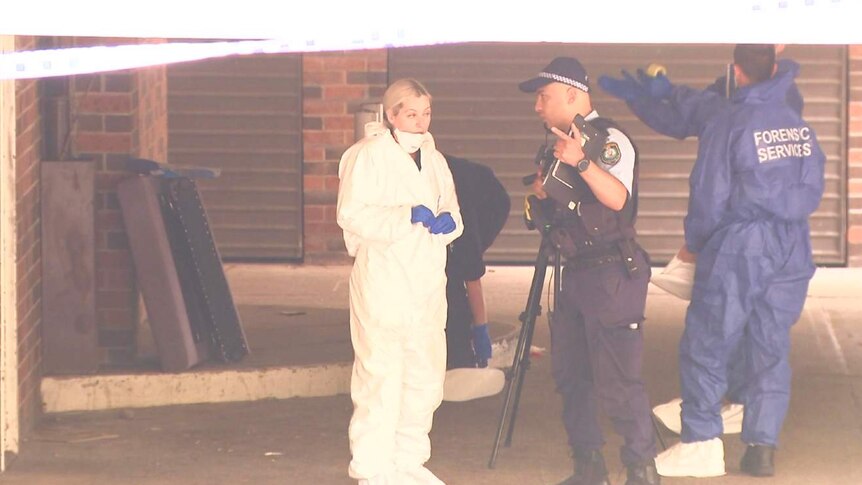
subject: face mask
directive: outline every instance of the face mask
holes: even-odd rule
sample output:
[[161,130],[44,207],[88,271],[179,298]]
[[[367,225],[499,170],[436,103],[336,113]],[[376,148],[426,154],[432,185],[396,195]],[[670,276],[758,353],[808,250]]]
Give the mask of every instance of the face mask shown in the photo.
[[425,139],[425,133],[410,133],[401,131],[396,128],[393,132],[398,143],[406,152],[411,154],[416,152],[421,146]]

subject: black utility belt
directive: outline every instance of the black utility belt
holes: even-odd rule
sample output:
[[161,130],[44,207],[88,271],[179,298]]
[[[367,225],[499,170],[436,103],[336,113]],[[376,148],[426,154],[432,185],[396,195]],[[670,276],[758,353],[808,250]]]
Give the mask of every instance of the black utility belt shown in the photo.
[[603,265],[617,263],[622,263],[630,277],[640,274],[643,270],[636,261],[636,253],[641,249],[634,239],[629,239],[612,242],[605,242],[597,244],[591,240],[589,244],[583,245],[583,241],[574,244],[580,248],[588,247],[589,249],[580,250],[572,257],[566,258],[566,267],[575,270],[594,268]]
[[616,254],[609,253],[605,255],[598,255],[594,256],[588,255],[580,255],[567,260],[566,267],[571,268],[574,270],[592,268],[607,264],[622,262],[623,258],[618,249],[615,248]]

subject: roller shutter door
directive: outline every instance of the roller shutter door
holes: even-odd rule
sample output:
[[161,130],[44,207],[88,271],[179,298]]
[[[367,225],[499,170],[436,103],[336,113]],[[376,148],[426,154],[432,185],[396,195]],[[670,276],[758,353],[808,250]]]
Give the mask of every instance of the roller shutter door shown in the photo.
[[[544,137],[541,125],[533,110],[534,96],[519,92],[516,84],[535,75],[555,56],[567,55],[579,58],[593,79],[593,101],[600,114],[616,119],[636,141],[641,157],[638,231],[641,242],[656,263],[665,263],[683,243],[683,221],[688,201],[688,177],[696,157],[697,139],[678,141],[659,135],[638,121],[623,103],[605,94],[594,81],[602,74],[618,76],[622,67],[632,71],[656,61],[667,66],[672,82],[705,88],[721,73],[732,54],[732,45],[663,45],[543,44],[464,44],[390,50],[390,79],[413,76],[427,85],[434,99],[431,130],[441,150],[492,166],[512,196],[512,212],[505,229],[486,256],[487,262],[533,262],[539,242],[537,233],[525,230],[522,220],[523,198],[529,190],[521,184],[521,178],[534,170],[533,158]],[[819,264],[843,264],[846,258],[845,241],[846,214],[845,133],[846,52],[842,46],[789,46],[783,55],[803,65],[797,83],[805,101],[804,117],[813,125],[828,159],[826,193],[819,209],[811,220],[815,258]]]
[[302,258],[302,155],[301,58],[296,55],[262,55],[211,60],[176,65],[168,67],[169,157],[170,163],[221,168],[221,177],[211,181],[202,181],[199,186],[219,250],[225,260],[286,260]]

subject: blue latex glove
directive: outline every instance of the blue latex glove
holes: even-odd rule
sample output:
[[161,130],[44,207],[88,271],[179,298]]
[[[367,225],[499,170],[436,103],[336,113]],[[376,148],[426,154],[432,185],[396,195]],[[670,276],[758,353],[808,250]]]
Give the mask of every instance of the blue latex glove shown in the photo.
[[454,220],[449,212],[443,212],[434,220],[430,227],[430,232],[433,234],[448,234],[455,230],[456,224]]
[[487,367],[488,361],[492,355],[492,351],[490,337],[488,331],[488,325],[486,324],[472,325],[472,338],[473,346],[477,361],[478,366],[482,368]]
[[645,91],[652,97],[656,99],[666,99],[670,97],[673,89],[673,85],[665,75],[660,73],[655,76],[650,76],[645,73],[643,69],[638,69],[637,72],[638,77]]
[[435,217],[433,213],[430,209],[423,205],[419,205],[412,208],[411,213],[411,223],[415,224],[418,223],[422,223],[426,228],[430,228],[435,221]]
[[640,97],[649,95],[644,86],[640,83],[626,71],[622,70],[623,79],[618,79],[604,75],[600,76],[598,83],[602,89],[613,96],[628,102],[630,102]]

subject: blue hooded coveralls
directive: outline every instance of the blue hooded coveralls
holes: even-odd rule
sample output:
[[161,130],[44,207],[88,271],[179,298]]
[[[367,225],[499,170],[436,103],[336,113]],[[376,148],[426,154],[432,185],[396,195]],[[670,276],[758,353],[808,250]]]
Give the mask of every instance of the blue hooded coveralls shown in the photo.
[[[627,103],[629,107],[641,121],[658,133],[681,140],[693,136],[699,136],[710,119],[731,103],[725,95],[726,76],[721,76],[711,85],[704,90],[699,90],[684,86],[674,86],[668,99],[643,96]],[[741,347],[730,358],[729,369],[727,399],[734,403],[743,403],[745,390],[745,355]],[[791,82],[786,93],[785,100],[788,106],[801,116],[804,105],[803,99],[795,83]],[[789,59],[782,59],[777,62],[776,77],[788,75],[794,78],[799,74],[799,64]]]
[[745,443],[775,446],[789,403],[791,369],[789,363],[790,328],[800,316],[814,269],[808,219],[818,206],[823,192],[825,158],[810,127],[785,100],[796,73],[782,70],[771,79],[737,90],[730,101],[706,122],[700,136],[698,157],[691,175],[688,214],[684,222],[687,249],[697,254],[695,281],[680,348],[680,373],[682,393],[682,442],[705,441],[722,435],[722,422],[719,412],[727,387],[727,364],[732,351],[741,345],[746,359],[744,376],[747,387],[742,439]]

